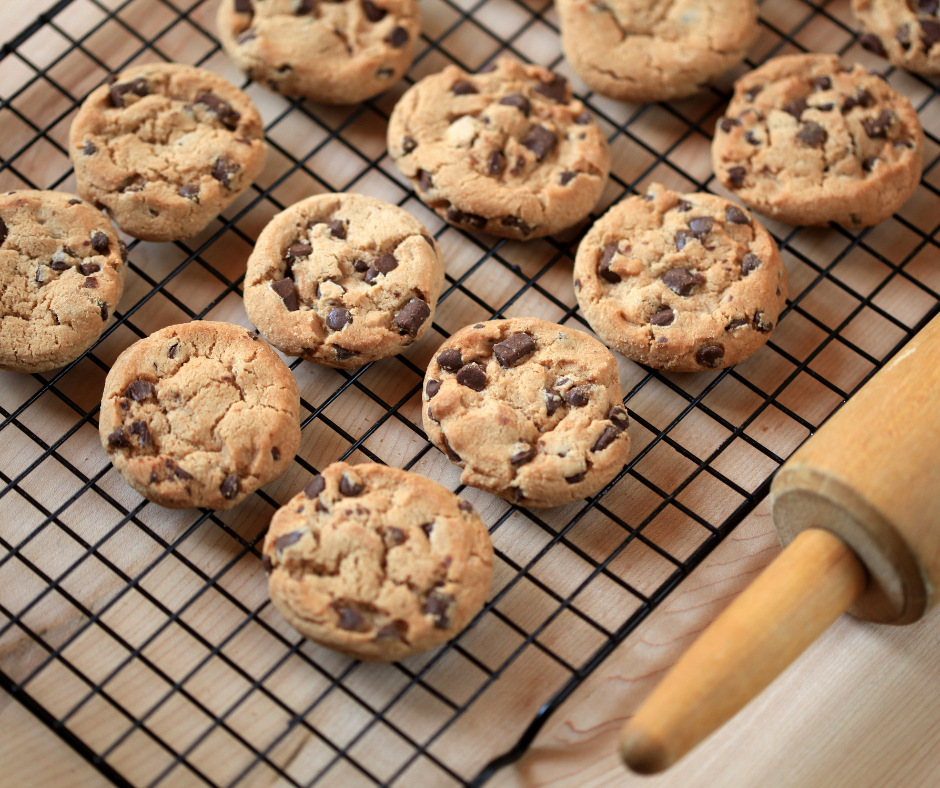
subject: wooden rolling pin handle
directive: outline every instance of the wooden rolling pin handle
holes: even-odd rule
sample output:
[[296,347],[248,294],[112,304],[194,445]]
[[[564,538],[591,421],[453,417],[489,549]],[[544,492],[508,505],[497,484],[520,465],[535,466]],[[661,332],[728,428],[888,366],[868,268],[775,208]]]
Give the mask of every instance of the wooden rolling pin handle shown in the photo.
[[766,687],[815,640],[864,592],[867,580],[865,569],[845,543],[830,532],[816,528],[801,532],[773,563],[732,603],[691,646],[622,731],[621,754],[627,766],[639,773],[650,774],[666,769],[723,724]]

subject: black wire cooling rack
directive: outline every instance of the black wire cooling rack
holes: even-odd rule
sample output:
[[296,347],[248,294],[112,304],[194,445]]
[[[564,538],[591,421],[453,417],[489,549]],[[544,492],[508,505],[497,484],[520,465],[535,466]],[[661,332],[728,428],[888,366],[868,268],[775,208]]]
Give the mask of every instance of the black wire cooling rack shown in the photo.
[[[385,154],[384,133],[389,111],[407,84],[359,107],[331,108],[285,99],[241,79],[213,37],[213,0],[61,0],[0,50],[0,188],[74,189],[66,146],[68,125],[81,100],[111,73],[139,60],[176,60],[202,65],[243,84],[263,110],[270,149],[268,167],[253,189],[197,239],[165,246],[132,242],[126,293],[99,343],[69,367],[39,376],[0,373],[0,681],[3,687],[116,785],[477,786],[523,754],[549,716],[718,543],[766,496],[771,474],[806,436],[863,383],[938,309],[938,90],[925,79],[889,69],[887,79],[915,102],[928,134],[926,165],[919,191],[898,216],[868,231],[797,229],[770,223],[789,267],[792,301],[769,345],[736,369],[693,375],[660,374],[620,359],[635,454],[614,482],[595,498],[557,510],[528,511],[459,485],[459,474],[426,440],[420,425],[420,383],[434,347],[462,325],[495,316],[529,314],[586,329],[571,288],[571,260],[581,233],[519,245],[449,228],[421,205]],[[433,229],[447,260],[447,285],[431,336],[402,355],[349,373],[293,362],[302,394],[303,444],[291,472],[231,512],[167,512],[139,498],[118,479],[97,442],[97,403],[108,366],[125,346],[167,324],[206,317],[248,324],[241,306],[242,271],[253,239],[273,213],[312,192],[360,190],[405,206]],[[345,458],[386,462],[428,474],[473,500],[490,528],[498,554],[495,588],[487,606],[465,635],[441,650],[392,666],[361,665],[302,641],[269,607],[258,548],[271,514],[321,466]],[[634,107],[581,92],[612,142],[614,176],[598,210],[657,179],[681,190],[716,189],[707,155],[710,136],[733,76],[723,87],[682,102]],[[424,33],[408,84],[452,61],[472,71],[504,52],[557,69],[582,88],[561,57],[555,13],[543,0],[423,0]],[[834,51],[883,71],[887,65],[858,48],[847,1],[764,0],[760,36],[747,66],[788,51]]]

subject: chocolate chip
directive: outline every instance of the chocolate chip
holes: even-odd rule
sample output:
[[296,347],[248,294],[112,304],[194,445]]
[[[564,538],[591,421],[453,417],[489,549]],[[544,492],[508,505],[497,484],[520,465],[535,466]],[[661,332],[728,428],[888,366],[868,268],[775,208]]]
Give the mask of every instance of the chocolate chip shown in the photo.
[[773,330],[774,324],[770,321],[765,321],[762,312],[759,311],[754,314],[754,328],[761,333],[769,333]]
[[385,535],[387,538],[387,544],[392,547],[402,545],[406,540],[405,532],[395,526],[390,526],[385,529]]
[[877,162],[882,160],[878,157],[870,157],[865,159],[862,163],[862,167],[865,172],[871,172]]
[[553,74],[551,80],[547,82],[542,81],[534,88],[536,92],[558,103],[566,103],[567,95],[567,80],[562,76]]
[[621,277],[615,272],[611,270],[611,264],[613,259],[619,251],[618,243],[610,243],[605,246],[600,260],[597,267],[598,275],[610,283],[617,283],[621,281]]
[[609,411],[608,418],[616,428],[618,428],[621,432],[627,430],[629,426],[629,417],[625,408],[620,405],[613,405]]
[[691,203],[685,200],[679,199],[676,210],[681,213],[690,211],[694,207]]
[[898,29],[895,35],[896,40],[898,41],[902,48],[906,50],[909,49],[912,43],[911,36],[911,28],[910,24],[903,24]]
[[221,123],[231,130],[235,130],[241,118],[241,114],[233,109],[232,106],[211,92],[206,91],[199,94],[196,99],[195,103],[205,105],[210,112],[216,115]]
[[312,253],[312,248],[311,244],[303,241],[296,241],[290,245],[285,256],[287,260],[293,260],[308,256]]
[[741,265],[742,276],[746,276],[761,265],[761,260],[756,254],[748,253],[743,257]]
[[579,125],[590,125],[593,121],[593,117],[589,111],[584,110],[575,117],[574,122]]
[[807,102],[805,98],[798,98],[786,103],[783,108],[785,112],[789,113],[798,120],[800,120],[802,114],[808,107]]
[[314,9],[314,0],[295,0],[294,11],[296,15],[302,15],[311,13]]
[[304,488],[304,493],[308,499],[315,499],[326,487],[326,480],[322,475],[318,474],[310,479]]
[[456,375],[456,379],[458,383],[475,391],[482,391],[486,386],[486,375],[485,368],[481,365],[477,363],[471,363],[462,367]]
[[613,426],[607,426],[604,430],[591,449],[592,452],[597,452],[602,451],[612,445],[618,437],[622,434],[623,431]]
[[458,80],[451,88],[452,93],[456,95],[466,95],[479,93],[477,87],[469,81],[465,80]]
[[522,145],[534,152],[538,160],[540,161],[553,151],[557,143],[557,136],[551,131],[542,126],[538,125],[532,128],[522,141]]
[[511,466],[518,467],[531,461],[537,454],[537,450],[531,446],[516,452],[510,459]]
[[798,139],[803,143],[811,147],[818,148],[823,146],[827,140],[828,135],[825,129],[819,124],[808,122],[803,127],[797,135]]
[[330,228],[332,236],[342,240],[345,240],[347,236],[347,232],[346,227],[342,220],[331,220],[324,223]]
[[723,347],[716,345],[709,345],[700,349],[696,355],[696,359],[699,364],[704,367],[710,368],[714,367],[721,362],[724,354]]
[[526,118],[529,116],[531,109],[531,105],[528,99],[521,94],[516,93],[503,97],[499,102],[500,105],[511,106],[520,110]]
[[441,382],[433,379],[428,381],[426,387],[425,392],[428,398],[429,399],[433,398],[439,391],[441,386]]
[[432,176],[426,170],[419,169],[417,173],[418,183],[421,190],[426,192],[432,188],[433,184]]
[[504,154],[501,151],[495,150],[490,153],[488,161],[488,174],[495,176],[501,175],[505,169],[506,161]]
[[375,23],[382,20],[387,14],[386,9],[380,8],[377,6],[370,0],[362,0],[361,4],[366,17],[370,22]]
[[514,175],[518,175],[524,170],[526,162],[525,157],[521,156],[517,156],[516,162],[510,172]]
[[[297,543],[304,536],[304,531],[292,531],[276,538],[275,543],[275,551],[279,554],[289,547]],[[232,476],[227,478],[234,478],[237,482],[237,477]],[[234,497],[232,496],[224,496],[227,497]]]
[[226,500],[230,500],[237,496],[241,489],[240,480],[238,476],[233,474],[226,477],[220,486],[220,491],[222,495]]
[[107,234],[101,231],[96,231],[91,234],[91,244],[93,249],[100,254],[108,254],[110,250],[110,242]]
[[235,0],[235,11],[239,13],[253,13],[253,7],[252,0]]
[[173,359],[175,358],[179,348],[179,344],[178,343],[171,346],[168,351],[168,358]]
[[502,226],[512,228],[518,230],[523,236],[527,236],[532,233],[533,228],[517,217],[513,216],[506,216],[501,221]]
[[871,138],[881,138],[885,137],[888,129],[896,119],[894,113],[887,109],[883,109],[876,119],[862,119],[862,125],[867,135]]
[[936,15],[940,4],[937,0],[917,0],[916,5],[919,11],[925,14]]
[[110,100],[113,107],[122,108],[125,106],[125,98],[128,94],[132,94],[141,97],[147,96],[149,92],[146,81],[143,77],[139,77],[131,82],[115,84],[110,87]]
[[754,86],[756,87],[749,88],[744,94],[748,101],[754,101],[757,95],[763,90],[763,86]]
[[930,49],[940,38],[940,24],[935,20],[927,20],[921,19],[920,23],[922,31],[922,39],[925,49]]
[[345,472],[341,476],[339,490],[342,495],[349,497],[356,497],[363,493],[366,486]]
[[477,229],[483,228],[487,221],[485,217],[461,211],[452,206],[448,208],[446,217],[449,222],[456,224],[467,224]]
[[192,184],[185,184],[178,189],[178,193],[179,195],[188,199],[196,199],[199,192],[199,187]]
[[814,107],[818,110],[824,112],[828,112],[833,110],[835,105],[831,102],[827,102]]
[[97,289],[98,285],[97,277],[90,276],[85,279],[83,286],[84,288],[93,289]]
[[503,368],[511,368],[537,349],[534,340],[528,333],[520,332],[493,346],[494,353],[498,361]]
[[742,210],[738,206],[731,205],[726,208],[726,221],[730,223],[743,225],[750,223],[750,217]]
[[141,402],[156,394],[155,386],[150,382],[142,380],[136,380],[128,385],[124,390],[123,394],[136,402]]
[[138,443],[140,447],[145,447],[151,443],[151,436],[148,424],[144,421],[134,421],[128,429],[128,432],[138,437]]
[[449,459],[453,462],[457,463],[461,462],[461,458],[451,447],[445,435],[442,432],[442,441],[444,445],[445,451]]
[[334,308],[327,314],[326,322],[329,328],[335,331],[340,331],[347,325],[352,322],[352,317],[349,311],[343,308]]
[[546,391],[545,394],[547,415],[552,416],[562,404],[562,398],[557,392],[551,391]]
[[694,287],[705,282],[705,277],[696,272],[691,272],[686,269],[678,268],[668,270],[662,280],[665,286],[679,295],[686,297],[691,295]]
[[128,249],[126,245],[123,241],[119,240],[119,248],[121,259],[123,263],[127,263],[128,259]]
[[683,250],[687,243],[696,236],[690,230],[684,229],[680,229],[676,234],[674,240],[677,250]]
[[213,177],[227,187],[231,186],[231,176],[237,173],[240,169],[240,165],[224,154],[217,159],[212,172]]
[[566,402],[574,407],[582,407],[588,404],[590,400],[590,390],[586,387],[576,387],[571,389],[563,395]]
[[108,312],[108,308],[106,304],[99,304],[100,308],[100,313],[102,320],[106,322],[108,319],[109,314]]
[[297,311],[299,308],[299,304],[294,281],[288,277],[280,280],[273,282],[270,287],[282,300],[285,306],[288,311]]
[[828,90],[832,88],[832,82],[830,77],[826,76],[819,76],[814,81],[814,90],[818,92]]
[[394,47],[399,48],[404,46],[408,42],[409,38],[408,31],[403,27],[397,26],[390,31],[390,33],[386,36],[385,41]]
[[745,319],[737,319],[732,321],[725,327],[725,331],[733,331],[739,328],[745,327],[749,325],[748,321]]
[[571,171],[563,171],[560,176],[559,181],[560,185],[565,186],[572,180],[575,178],[578,173]]
[[88,276],[101,270],[99,264],[88,263],[80,265],[79,269],[83,275]]
[[56,271],[63,271],[72,268],[72,264],[67,254],[63,251],[55,253],[50,263],[51,268]]
[[[82,204],[82,200],[81,199],[73,198],[68,201],[68,204],[71,206]],[[2,242],[2,239],[0,239],[0,242]]]
[[400,619],[396,619],[389,624],[383,625],[376,633],[376,640],[396,640],[405,641],[408,635],[409,628],[408,623]]
[[395,318],[393,322],[402,334],[406,333],[415,337],[418,331],[430,315],[431,311],[429,305],[422,299],[414,296],[402,309]]
[[709,233],[713,229],[714,223],[714,219],[711,217],[705,216],[703,217],[697,217],[690,220],[689,227],[696,237],[701,239]]
[[410,153],[417,148],[418,144],[412,137],[405,135],[402,140],[402,149],[404,154],[406,155]]
[[108,443],[111,448],[127,448],[131,445],[129,440],[123,429],[119,428],[111,432],[108,437]]
[[338,627],[343,630],[361,632],[366,631],[370,628],[364,617],[358,608],[351,602],[344,600],[337,600],[331,604],[338,616]]
[[740,125],[740,121],[730,117],[722,117],[718,123],[718,125],[722,132],[728,133],[735,127]]
[[452,348],[441,352],[436,359],[439,365],[444,369],[451,372],[457,372],[463,366],[462,355],[460,349]]
[[650,323],[657,326],[664,327],[671,326],[675,319],[675,314],[674,310],[668,307],[664,307],[655,313],[650,317]]
[[727,177],[730,185],[734,187],[743,185],[746,177],[746,171],[744,167],[732,167],[727,170]]
[[271,452],[273,461],[278,462],[280,459],[280,450],[276,447],[272,447]]
[[876,35],[869,33],[866,33],[859,35],[858,40],[861,46],[865,49],[873,53],[882,57],[887,57],[886,51],[881,41]]
[[449,614],[449,610],[455,601],[452,595],[435,590],[430,593],[424,605],[423,610],[424,614],[431,616],[433,620],[434,627],[438,629],[447,629],[450,625]]
[[569,484],[573,485],[582,482],[586,476],[586,471],[573,475],[569,477],[565,477],[565,481]]
[[465,512],[470,513],[474,511],[473,507],[471,503],[465,500],[461,500],[458,505],[458,509]]
[[83,155],[88,156],[95,154],[97,151],[97,147],[91,142],[89,141],[84,144],[82,151]]

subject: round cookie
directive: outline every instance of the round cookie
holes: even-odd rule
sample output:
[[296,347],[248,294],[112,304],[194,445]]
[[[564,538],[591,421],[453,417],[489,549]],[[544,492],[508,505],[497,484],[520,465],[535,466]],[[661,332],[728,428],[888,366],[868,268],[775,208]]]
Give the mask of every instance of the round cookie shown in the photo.
[[341,462],[331,464],[274,514],[263,544],[263,559],[270,573],[269,591],[272,602],[288,622],[305,637],[358,659],[387,662],[398,660],[433,648],[457,636],[483,607],[493,576],[494,554],[487,530],[471,505],[437,483],[419,475],[378,464],[351,465]]
[[686,97],[703,89],[741,62],[757,34],[757,4],[752,0],[680,0],[666,3],[655,0],[557,0],[556,6],[561,24],[562,43],[566,58],[582,79],[595,91],[611,98],[633,102],[664,101]]
[[871,226],[891,216],[912,195],[920,179],[924,146],[923,129],[909,100],[892,89],[884,80],[857,65],[845,69],[833,55],[793,55],[775,58],[738,80],[726,115],[717,123],[712,148],[713,169],[721,183],[755,211],[790,224],[825,225],[831,221],[855,227]]
[[420,198],[451,224],[508,238],[525,239],[553,234],[584,219],[600,198],[610,170],[610,154],[605,137],[581,102],[573,98],[566,79],[540,67],[526,65],[503,57],[488,71],[470,75],[454,65],[427,77],[408,90],[394,108],[388,126],[388,150],[399,169],[412,182]]
[[853,0],[852,9],[864,32],[858,39],[864,48],[890,60],[895,66],[926,75],[940,75],[940,22],[938,12],[940,8],[940,0]]
[[95,208],[71,194],[49,191],[13,191],[0,196],[0,369],[23,372],[40,372],[63,366],[76,359],[97,340],[123,293],[126,265],[126,248],[107,219]]
[[229,323],[198,321],[165,328],[131,345],[118,358],[106,378],[99,418],[100,439],[114,466],[128,484],[147,499],[165,507],[230,509],[252,492],[284,474],[296,454],[300,440],[298,387],[293,375],[273,349],[244,328]]
[[579,331],[533,318],[514,318],[477,324],[460,330],[442,345],[427,369],[423,398],[424,407],[423,424],[430,441],[463,469],[461,483],[477,487],[529,508],[542,508],[567,504],[599,492],[623,468],[629,453],[628,414],[623,405],[616,359],[600,342]]
[[218,75],[188,65],[161,63],[127,69],[90,93],[70,126],[70,149],[79,195],[107,211],[122,230],[145,241],[172,241],[195,236],[250,186],[263,168],[266,154],[261,117],[248,96]]
[[244,297],[247,314],[263,336],[283,352],[329,367],[352,368],[395,354],[423,337],[430,327],[444,279],[444,265],[437,245],[421,223],[405,210],[375,198],[354,194],[323,194],[303,200],[275,216],[263,230],[248,261]]
[[330,104],[350,104],[360,102],[381,93],[401,78],[411,64],[421,27],[420,10],[416,0],[331,0],[325,3],[314,0],[221,0],[217,21],[220,40],[226,52],[250,78],[286,95],[299,95]]
[[574,267],[575,287],[579,304],[593,330],[609,346],[639,363],[673,371],[694,371],[731,366],[744,360],[766,343],[786,302],[787,273],[776,245],[769,233],[746,211],[718,196],[701,193],[679,195],[655,183],[645,197],[632,196],[614,206],[594,224],[579,246]]

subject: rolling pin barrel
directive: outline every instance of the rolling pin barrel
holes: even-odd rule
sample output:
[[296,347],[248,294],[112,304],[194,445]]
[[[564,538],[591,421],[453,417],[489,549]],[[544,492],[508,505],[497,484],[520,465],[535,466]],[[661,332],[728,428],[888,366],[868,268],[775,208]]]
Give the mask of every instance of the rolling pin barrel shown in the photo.
[[738,597],[692,645],[623,730],[621,753],[625,763],[638,772],[651,773],[667,768],[736,713],[772,681],[846,610],[874,622],[903,624],[918,620],[936,601],[940,579],[940,320],[937,316],[782,466],[772,485],[772,509],[777,533],[786,549],[756,581]]

